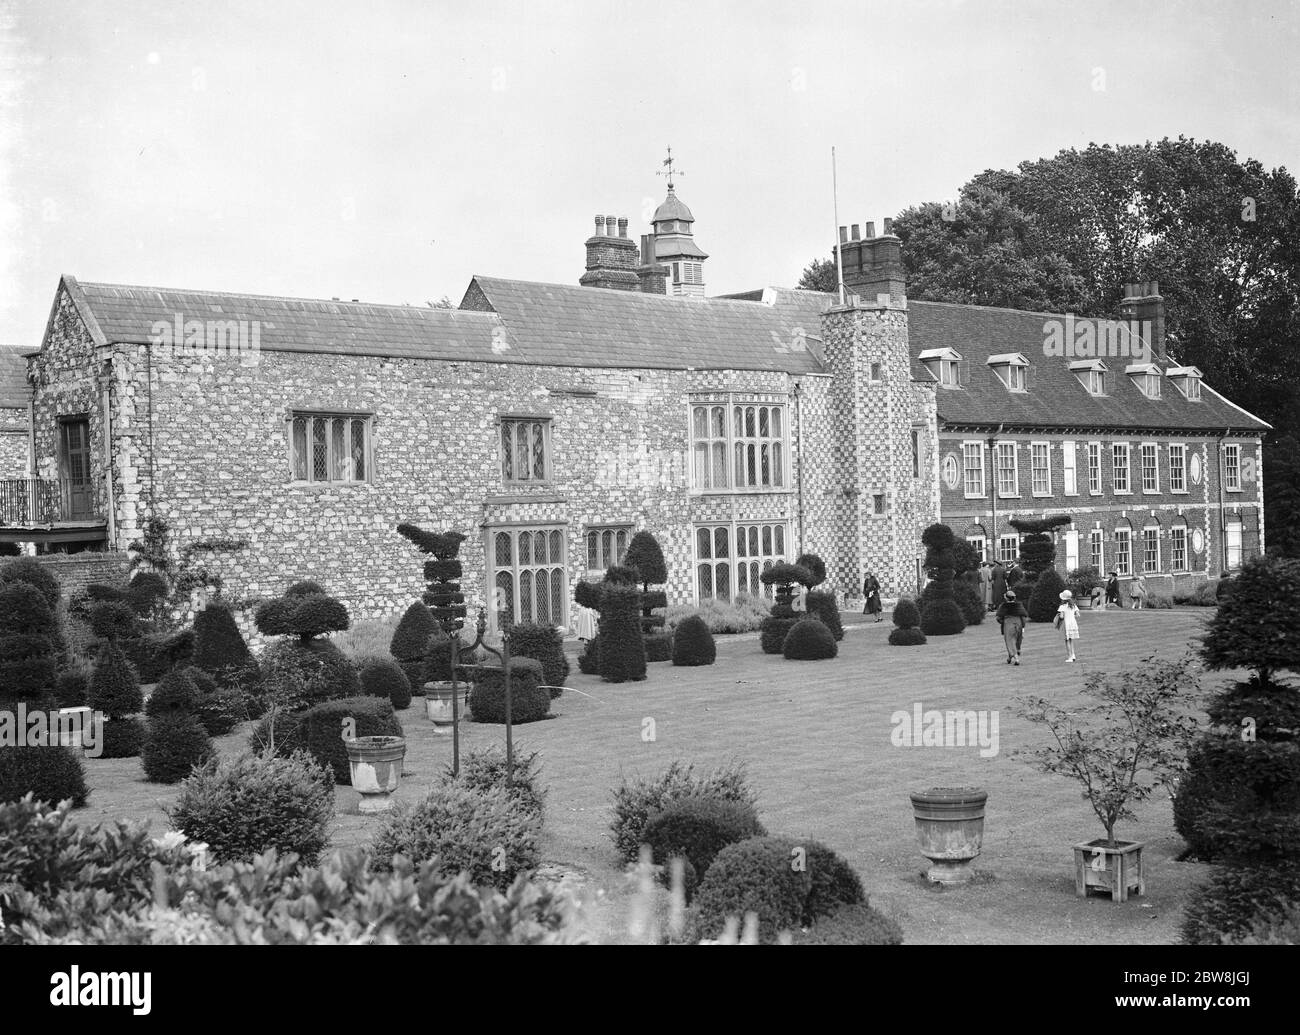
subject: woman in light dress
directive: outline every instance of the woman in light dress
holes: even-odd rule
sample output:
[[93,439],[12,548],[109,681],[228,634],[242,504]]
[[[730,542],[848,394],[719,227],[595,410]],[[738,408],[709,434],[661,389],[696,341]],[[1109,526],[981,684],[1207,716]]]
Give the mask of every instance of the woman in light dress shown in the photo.
[[1069,590],[1065,590],[1060,593],[1061,604],[1058,609],[1055,625],[1063,630],[1065,638],[1067,654],[1066,663],[1076,663],[1075,648],[1075,641],[1080,638],[1080,634],[1078,622],[1079,609],[1073,599],[1073,593]]

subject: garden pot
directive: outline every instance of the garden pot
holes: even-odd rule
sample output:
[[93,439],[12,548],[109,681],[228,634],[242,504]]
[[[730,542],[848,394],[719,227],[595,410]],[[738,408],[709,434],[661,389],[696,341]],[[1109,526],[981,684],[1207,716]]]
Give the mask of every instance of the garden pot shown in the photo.
[[363,813],[374,813],[388,810],[392,804],[391,794],[399,785],[406,743],[404,738],[393,736],[364,736],[345,741],[351,772],[352,785],[361,795],[359,811]]
[[[449,681],[436,681],[423,684],[423,690],[427,717],[435,724],[435,733],[448,734],[452,733],[453,713],[452,709],[453,693],[453,684]],[[460,682],[458,686],[458,695],[457,710],[462,721],[468,718],[467,713],[468,683]]]
[[1089,889],[1097,889],[1109,895],[1114,902],[1126,901],[1131,890],[1139,896],[1144,893],[1145,887],[1142,851],[1145,843],[1118,841],[1111,847],[1105,839],[1097,839],[1090,842],[1073,846],[1076,877],[1076,892],[1079,897],[1087,897]]
[[932,788],[911,795],[921,854],[931,860],[932,865],[926,874],[929,880],[947,885],[967,882],[975,876],[973,861],[981,852],[987,791],[975,788]]

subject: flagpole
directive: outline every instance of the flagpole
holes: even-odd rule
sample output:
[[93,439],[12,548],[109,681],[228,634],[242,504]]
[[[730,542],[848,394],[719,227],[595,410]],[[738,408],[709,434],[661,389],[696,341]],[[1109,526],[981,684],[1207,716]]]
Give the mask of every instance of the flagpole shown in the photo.
[[838,205],[837,170],[835,147],[832,146],[833,204],[835,228],[834,236],[839,304],[843,307],[846,303],[846,295],[842,269],[841,244],[839,240]]

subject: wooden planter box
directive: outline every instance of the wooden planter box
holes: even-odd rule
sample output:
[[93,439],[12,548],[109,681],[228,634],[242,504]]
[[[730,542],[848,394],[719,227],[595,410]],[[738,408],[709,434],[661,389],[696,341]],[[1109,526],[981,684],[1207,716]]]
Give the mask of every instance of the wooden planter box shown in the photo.
[[1121,902],[1127,900],[1131,891],[1140,897],[1145,891],[1144,870],[1142,856],[1143,842],[1119,842],[1110,848],[1102,838],[1085,844],[1078,844],[1073,847],[1076,873],[1076,892],[1079,897],[1087,897],[1089,889],[1098,889],[1109,895],[1113,901]]

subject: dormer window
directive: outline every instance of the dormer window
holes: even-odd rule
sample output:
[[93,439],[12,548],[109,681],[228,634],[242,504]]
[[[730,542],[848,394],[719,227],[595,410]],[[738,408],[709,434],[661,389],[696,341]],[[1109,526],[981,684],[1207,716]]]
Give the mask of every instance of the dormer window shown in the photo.
[[987,362],[995,374],[1011,392],[1027,392],[1027,372],[1029,364],[1024,355],[1019,353],[1001,354],[990,356]]
[[1104,363],[1099,360],[1084,360],[1069,363],[1071,371],[1075,373],[1081,383],[1092,396],[1104,396],[1106,392],[1106,378],[1107,368]]
[[1201,397],[1200,391],[1202,375],[1201,371],[1193,366],[1169,367],[1165,373],[1188,401],[1200,401]]
[[948,389],[956,389],[961,387],[960,365],[962,361],[960,354],[950,348],[922,350],[919,358],[933,377],[937,380],[941,387]]
[[1150,399],[1161,399],[1161,374],[1159,368],[1152,364],[1133,364],[1126,367],[1126,372],[1140,391]]

